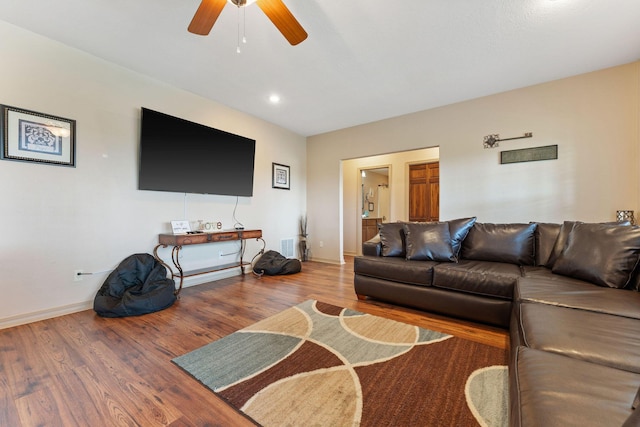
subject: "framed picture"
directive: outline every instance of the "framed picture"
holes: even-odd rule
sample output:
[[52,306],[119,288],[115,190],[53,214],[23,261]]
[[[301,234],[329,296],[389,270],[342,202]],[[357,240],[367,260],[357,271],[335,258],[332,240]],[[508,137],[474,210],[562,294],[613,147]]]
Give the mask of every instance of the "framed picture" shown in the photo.
[[374,211],[374,204],[373,202],[369,202],[368,205],[368,210],[371,211],[369,212]]
[[1,147],[0,158],[4,160],[10,160],[32,162],[71,167],[75,167],[75,120],[58,117],[8,106],[0,104],[0,112],[2,116],[0,123],[0,143]]
[[290,167],[282,164],[272,163],[272,187],[275,188],[290,190]]

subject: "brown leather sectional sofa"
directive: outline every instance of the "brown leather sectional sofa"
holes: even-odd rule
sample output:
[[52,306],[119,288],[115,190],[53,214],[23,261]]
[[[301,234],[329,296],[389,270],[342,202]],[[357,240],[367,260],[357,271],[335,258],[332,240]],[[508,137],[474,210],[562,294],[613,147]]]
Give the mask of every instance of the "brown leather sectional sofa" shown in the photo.
[[363,245],[363,256],[354,258],[354,289],[360,299],[368,297],[510,329],[510,426],[640,426],[640,410],[632,409],[639,403],[640,371],[640,297],[639,286],[640,228],[610,224],[590,224],[568,221],[563,223],[495,224],[477,223],[474,217],[437,223],[391,223],[381,225],[380,234]]

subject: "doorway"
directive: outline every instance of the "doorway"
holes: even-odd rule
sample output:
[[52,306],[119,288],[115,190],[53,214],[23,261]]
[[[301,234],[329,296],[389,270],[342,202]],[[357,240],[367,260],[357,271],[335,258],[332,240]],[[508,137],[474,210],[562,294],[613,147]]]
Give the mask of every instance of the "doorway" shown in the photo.
[[361,183],[361,208],[360,212],[361,218],[361,241],[366,241],[378,234],[378,228],[379,224],[389,221],[390,215],[390,200],[389,179],[390,167],[377,167],[379,168],[360,169]]
[[[420,149],[341,160],[341,191],[342,227],[341,231],[342,243],[342,255],[355,256],[361,254],[362,246],[362,223],[365,206],[368,212],[369,205],[364,205],[365,197],[369,191],[363,191],[361,171],[389,168],[388,182],[388,188],[380,187],[379,201],[374,201],[373,210],[369,212],[369,218],[379,218],[386,217],[385,222],[407,221],[409,217],[409,186],[409,166],[415,164],[439,161],[439,147]],[[385,192],[389,195],[388,214],[384,213],[385,205]],[[375,196],[378,190],[377,184],[372,187]]]
[[379,218],[384,222],[388,221],[390,214],[389,177],[389,167],[380,167],[382,168],[364,169],[361,170],[362,185],[361,183],[362,205],[362,218],[370,217]]

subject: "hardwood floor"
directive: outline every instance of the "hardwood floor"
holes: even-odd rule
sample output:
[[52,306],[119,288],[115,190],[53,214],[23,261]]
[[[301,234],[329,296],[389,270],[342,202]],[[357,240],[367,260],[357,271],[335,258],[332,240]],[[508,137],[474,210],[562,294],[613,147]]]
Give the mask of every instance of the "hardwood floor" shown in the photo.
[[258,278],[249,274],[183,289],[180,300],[169,309],[144,316],[114,319],[100,318],[91,310],[12,328],[0,330],[0,407],[0,426],[240,426],[253,424],[219,399],[211,392],[172,363],[172,359],[307,299],[314,299],[452,334],[502,348],[507,348],[508,334],[503,330],[445,318],[372,300],[358,301],[353,291],[353,260],[349,259],[346,265],[340,266],[309,262],[303,263],[303,272],[295,275]]

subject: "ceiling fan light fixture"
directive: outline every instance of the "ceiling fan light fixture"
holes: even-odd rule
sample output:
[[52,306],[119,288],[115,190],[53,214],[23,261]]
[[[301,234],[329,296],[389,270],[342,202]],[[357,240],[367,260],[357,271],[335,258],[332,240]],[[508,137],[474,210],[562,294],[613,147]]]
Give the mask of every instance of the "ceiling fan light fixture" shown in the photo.
[[282,0],[202,0],[188,27],[188,31],[194,34],[205,36],[209,34],[221,12],[226,4],[230,3],[238,7],[238,10],[254,3],[256,3],[261,10],[293,47],[306,39],[308,35],[304,29],[286,6]]
[[238,7],[245,7],[250,5],[256,2],[258,0],[226,0],[230,3]]

